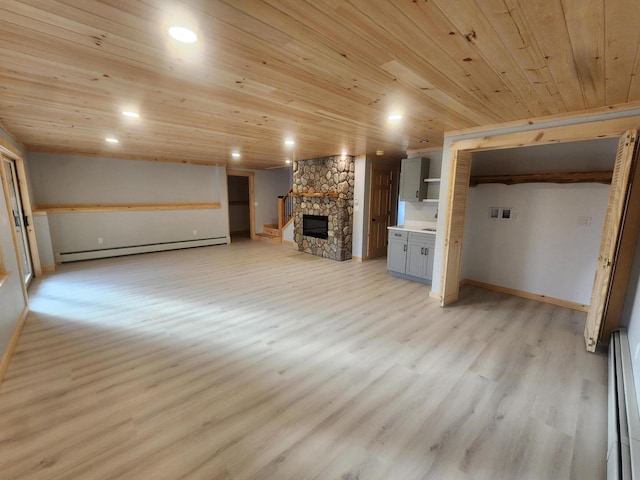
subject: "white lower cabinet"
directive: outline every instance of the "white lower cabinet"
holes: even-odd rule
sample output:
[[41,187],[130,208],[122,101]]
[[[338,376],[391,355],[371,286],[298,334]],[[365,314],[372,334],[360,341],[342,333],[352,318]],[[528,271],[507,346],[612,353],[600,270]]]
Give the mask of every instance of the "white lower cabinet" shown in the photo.
[[411,280],[422,281],[430,283],[432,279],[433,265],[433,254],[435,246],[435,236],[432,234],[401,231],[390,229],[389,234],[387,261],[387,267],[390,272]]

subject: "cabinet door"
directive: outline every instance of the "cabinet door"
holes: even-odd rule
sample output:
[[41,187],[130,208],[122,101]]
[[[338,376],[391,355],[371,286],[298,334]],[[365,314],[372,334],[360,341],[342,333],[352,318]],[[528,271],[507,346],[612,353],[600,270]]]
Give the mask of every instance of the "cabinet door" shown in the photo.
[[425,274],[424,278],[429,279],[427,280],[432,280],[433,276],[434,250],[435,252],[435,242],[433,243],[429,243],[425,244],[425,251],[426,261],[425,270]]
[[408,246],[406,274],[416,277],[424,278],[426,267],[426,261],[427,257],[424,255],[425,251],[425,246],[421,243],[409,243]]
[[393,271],[405,274],[405,269],[407,254],[407,245],[406,241],[390,239],[388,244],[387,263],[387,269]]
[[428,175],[429,163],[429,158],[412,158],[402,160],[401,173],[400,201],[421,201],[426,195],[427,186],[424,182],[424,178]]

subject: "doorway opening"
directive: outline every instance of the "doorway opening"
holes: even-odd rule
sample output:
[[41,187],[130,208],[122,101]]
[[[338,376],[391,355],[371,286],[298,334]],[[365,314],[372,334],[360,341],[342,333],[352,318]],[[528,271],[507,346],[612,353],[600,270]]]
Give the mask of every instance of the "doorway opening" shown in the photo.
[[229,220],[229,229],[232,242],[242,239],[255,239],[255,233],[254,180],[253,172],[235,171],[227,171],[227,177]]
[[[452,144],[451,151],[452,156],[444,243],[440,298],[442,307],[458,300],[466,209],[468,196],[472,152],[553,143],[561,143],[598,138],[619,137],[620,141],[612,178],[609,200],[598,260],[601,267],[597,267],[585,331],[588,350],[594,351],[602,337],[602,332],[610,329],[615,321],[607,313],[607,309],[620,309],[622,304],[614,305],[609,301],[612,286],[616,281],[625,285],[624,275],[628,273],[627,269],[616,269],[617,259],[628,257],[628,250],[633,248],[638,234],[637,222],[625,222],[628,206],[637,203],[629,200],[633,197],[640,197],[639,189],[631,190],[633,172],[635,164],[637,131],[626,129],[637,127],[639,121],[638,116],[587,124],[576,124],[533,132],[522,132],[459,141]],[[605,328],[601,328],[603,323],[607,324]]]

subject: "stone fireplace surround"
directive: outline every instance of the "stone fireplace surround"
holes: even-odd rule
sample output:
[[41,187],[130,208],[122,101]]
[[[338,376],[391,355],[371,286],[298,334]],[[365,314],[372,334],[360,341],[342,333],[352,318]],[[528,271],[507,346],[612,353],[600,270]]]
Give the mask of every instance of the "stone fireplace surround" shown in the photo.
[[[294,241],[300,251],[335,260],[342,261],[351,259],[352,243],[355,162],[353,156],[337,155],[293,162]],[[302,235],[304,214],[309,215],[324,215],[328,217],[329,227],[327,240]]]

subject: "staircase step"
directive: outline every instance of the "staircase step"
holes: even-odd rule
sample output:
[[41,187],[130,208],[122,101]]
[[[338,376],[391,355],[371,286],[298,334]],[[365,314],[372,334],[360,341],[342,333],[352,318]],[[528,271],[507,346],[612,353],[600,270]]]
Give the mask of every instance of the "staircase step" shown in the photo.
[[281,236],[280,235],[280,229],[276,227],[277,228],[266,227],[262,227],[262,233],[266,233],[270,235],[274,235],[277,237]]
[[263,232],[264,233],[257,233],[256,236],[259,240],[264,241],[271,243],[281,243],[281,238],[279,234],[275,235]]

